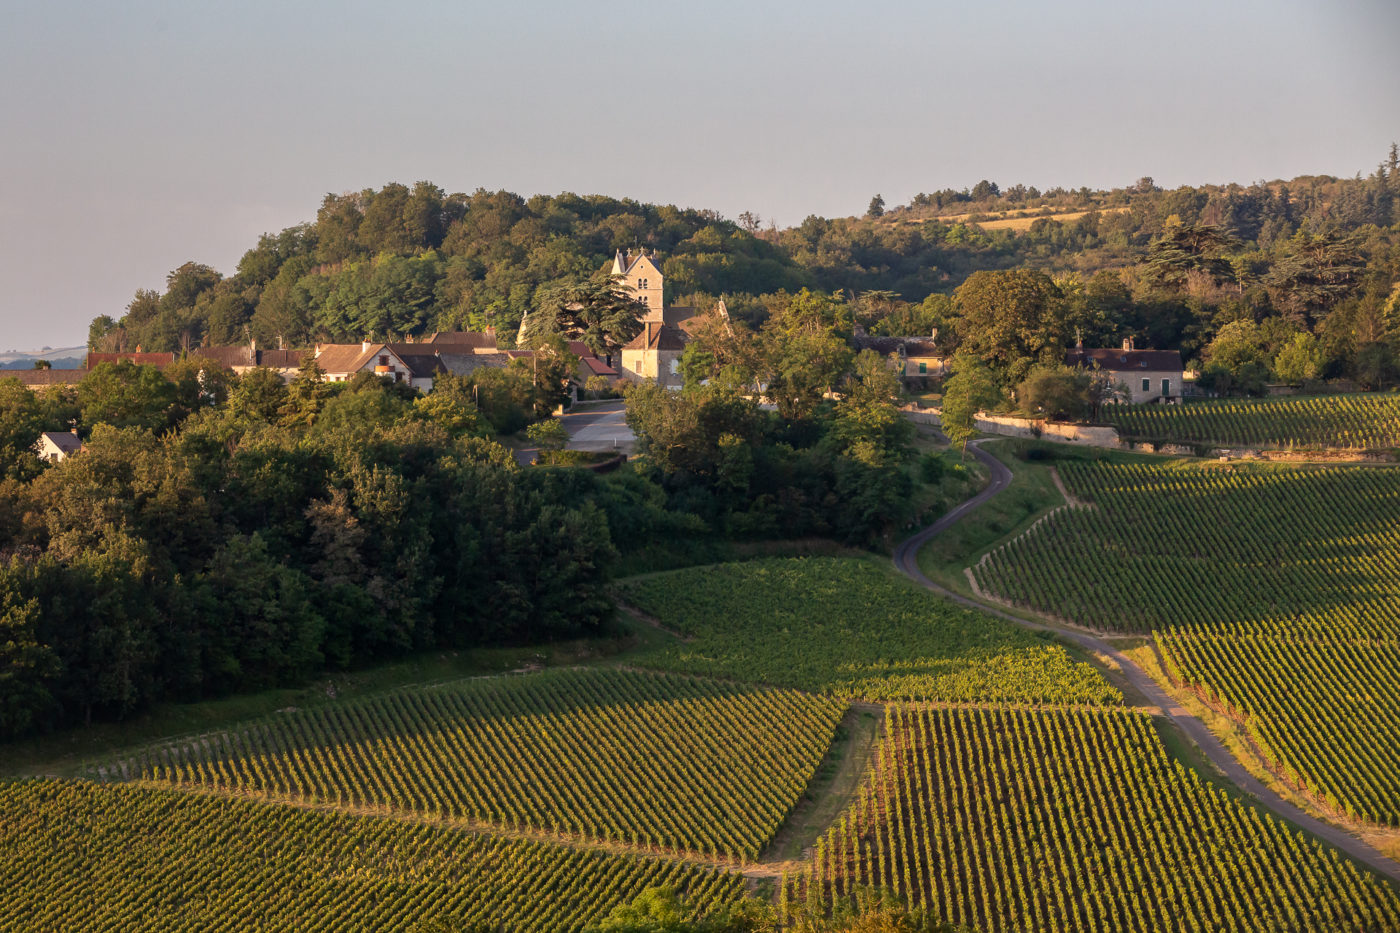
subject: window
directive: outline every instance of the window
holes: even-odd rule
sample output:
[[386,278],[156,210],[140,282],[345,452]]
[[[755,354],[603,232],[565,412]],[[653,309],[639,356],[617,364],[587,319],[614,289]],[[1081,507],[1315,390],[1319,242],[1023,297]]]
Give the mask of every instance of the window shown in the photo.
[[378,359],[379,365],[384,366],[389,365],[389,359],[387,355],[380,355]]
[[1142,391],[1145,393],[1150,392],[1150,378],[1142,378]]
[[927,373],[927,363],[920,361],[919,364],[919,374],[923,375]]
[[1162,379],[1162,391],[1161,393],[1163,397],[1171,397],[1171,384],[1170,379]]

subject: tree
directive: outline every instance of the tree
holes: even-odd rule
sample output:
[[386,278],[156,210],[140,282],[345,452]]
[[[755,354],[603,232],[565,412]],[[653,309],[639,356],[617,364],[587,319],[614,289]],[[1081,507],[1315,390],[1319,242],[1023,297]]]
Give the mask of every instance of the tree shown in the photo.
[[297,375],[288,386],[287,396],[279,413],[281,424],[291,427],[308,427],[313,424],[333,392],[330,386],[325,382],[324,373],[317,364],[314,356],[309,355],[304,359]]
[[1208,391],[1223,395],[1233,394],[1264,395],[1270,374],[1266,337],[1252,320],[1245,319],[1232,322],[1221,327],[1216,336],[1204,350],[1205,365],[1202,369],[1199,384]]
[[1364,260],[1351,239],[1334,235],[1299,232],[1290,240],[1283,256],[1264,277],[1264,283],[1277,307],[1299,324],[1313,325],[1358,287]]
[[540,305],[531,315],[532,333],[558,332],[581,340],[599,357],[615,353],[639,333],[642,327],[641,318],[647,309],[628,292],[620,279],[603,272],[583,282],[552,287],[542,291]]
[[851,373],[847,376],[842,397],[835,406],[832,420],[827,430],[827,443],[835,452],[874,467],[894,466],[905,461],[911,452],[910,442],[914,432],[913,426],[897,407],[902,391],[899,376],[888,360],[871,350],[864,350],[855,357]]
[[749,447],[758,441],[759,434],[759,413],[755,403],[739,395],[711,386],[693,388],[677,393],[652,383],[630,385],[625,394],[627,424],[636,433],[639,451],[665,475],[716,476],[733,457],[734,439]]
[[276,423],[280,412],[288,399],[288,388],[279,372],[265,367],[255,367],[236,377],[228,397],[228,410],[237,417],[252,421],[258,421],[270,424]]
[[117,329],[117,322],[109,315],[99,315],[90,323],[87,345],[88,350],[96,352],[115,352],[106,346],[108,336]]
[[556,336],[538,338],[530,359],[516,359],[511,366],[529,373],[534,388],[533,411],[536,419],[548,417],[568,400],[570,383],[578,365],[578,357],[569,352],[563,338]]
[[871,200],[867,209],[866,216],[871,219],[882,217],[885,212],[885,202],[883,198],[880,194],[876,194]]
[[38,465],[34,458],[33,448],[45,426],[42,408],[33,393],[15,378],[0,378],[0,476],[22,476],[30,474]]
[[1292,386],[1298,386],[1318,379],[1321,367],[1321,356],[1316,337],[1309,333],[1300,332],[1294,335],[1291,341],[1279,351],[1273,362],[1273,370],[1280,380]]
[[111,363],[101,363],[87,374],[77,385],[77,401],[81,410],[81,422],[89,429],[98,424],[107,424],[116,427],[140,427],[152,430],[163,430],[171,425],[176,396],[175,386],[154,366],[139,366],[127,360]]
[[967,441],[977,434],[976,414],[997,404],[1001,398],[1001,393],[994,373],[978,359],[969,355],[959,354],[952,363],[953,374],[946,382],[942,402],[942,429],[952,443],[959,444],[965,452]]
[[1151,242],[1141,267],[1147,281],[1173,291],[1180,291],[1185,288],[1189,276],[1194,273],[1203,274],[1215,281],[1225,281],[1231,276],[1231,265],[1225,257],[1226,252],[1237,247],[1239,243],[1217,226],[1205,224],[1175,225]]
[[567,430],[559,420],[552,418],[530,425],[526,430],[526,436],[542,450],[560,450],[567,444],[569,437]]
[[955,291],[954,304],[959,350],[978,357],[1002,379],[1011,383],[1019,382],[1034,362],[1059,362],[1068,341],[1070,327],[1061,291],[1044,272],[1023,269],[997,272],[978,271]]
[[1057,421],[1078,421],[1086,417],[1090,410],[1089,394],[1091,377],[1087,372],[1060,365],[1038,365],[1016,389],[1016,398],[1020,408],[1026,415]]

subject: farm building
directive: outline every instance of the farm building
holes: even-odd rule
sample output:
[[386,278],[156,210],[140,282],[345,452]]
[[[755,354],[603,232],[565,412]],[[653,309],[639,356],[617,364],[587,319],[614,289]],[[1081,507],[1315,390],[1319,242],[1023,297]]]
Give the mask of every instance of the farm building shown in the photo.
[[1130,403],[1163,402],[1180,400],[1183,390],[1183,367],[1179,350],[1136,350],[1131,339],[1125,339],[1120,349],[1105,348],[1085,350],[1081,345],[1067,352],[1066,363],[1071,366],[1102,370],[1110,374],[1121,386],[1126,396],[1122,400]]

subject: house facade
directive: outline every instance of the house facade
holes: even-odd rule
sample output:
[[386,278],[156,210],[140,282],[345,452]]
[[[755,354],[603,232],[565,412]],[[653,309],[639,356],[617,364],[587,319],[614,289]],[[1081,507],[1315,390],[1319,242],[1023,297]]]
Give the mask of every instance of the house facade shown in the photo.
[[58,463],[79,452],[82,446],[75,429],[73,432],[43,432],[34,446],[35,453],[40,459],[50,463]]
[[347,381],[363,371],[405,383],[423,392],[431,391],[435,374],[448,371],[440,358],[440,351],[430,344],[383,344],[364,342],[360,344],[318,344],[315,351],[316,362],[328,381],[335,382]]
[[679,369],[680,359],[688,340],[684,332],[677,328],[658,321],[646,321],[640,334],[620,350],[622,376],[635,381],[650,380],[669,388],[680,389],[684,381]]
[[1132,339],[1124,340],[1121,349],[1102,348],[1085,350],[1081,345],[1067,352],[1065,361],[1070,366],[1101,370],[1108,373],[1120,387],[1121,401],[1135,404],[1178,401],[1182,396],[1184,371],[1179,350],[1138,350],[1134,348]]
[[858,332],[850,341],[857,352],[868,349],[894,361],[893,365],[907,386],[921,384],[929,380],[941,378],[947,374],[948,361],[932,337],[869,336]]

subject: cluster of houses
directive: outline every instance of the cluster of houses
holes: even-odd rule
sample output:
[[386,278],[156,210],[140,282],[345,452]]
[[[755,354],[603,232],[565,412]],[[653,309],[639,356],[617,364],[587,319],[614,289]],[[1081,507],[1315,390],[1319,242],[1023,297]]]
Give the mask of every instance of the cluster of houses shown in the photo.
[[[500,349],[493,329],[482,333],[434,333],[412,342],[321,344],[305,349],[260,349],[253,340],[246,346],[208,347],[191,350],[189,357],[211,361],[240,374],[259,367],[273,370],[290,382],[310,356],[329,382],[347,381],[362,373],[372,373],[430,392],[435,378],[446,373],[465,375],[483,367],[504,367],[533,355],[531,350]],[[698,318],[693,308],[666,305],[663,273],[654,254],[618,250],[610,271],[619,285],[645,307],[640,334],[620,349],[617,360],[598,356],[580,341],[570,341],[568,350],[580,359],[574,381],[581,386],[598,376],[615,386],[625,381],[650,381],[676,390],[683,385],[679,362]],[[1129,338],[1120,348],[1085,349],[1081,343],[1065,355],[1067,365],[1106,371],[1120,387],[1121,400],[1133,403],[1176,401],[1184,392],[1182,360],[1178,351],[1137,350]],[[946,375],[950,361],[937,345],[937,331],[927,337],[870,336],[859,330],[851,341],[856,350],[873,350],[890,360],[908,387],[919,387]],[[88,354],[83,369],[45,369],[5,371],[32,388],[77,383],[97,364],[122,360],[163,369],[175,361],[175,354],[142,352]],[[59,461],[79,448],[76,435],[54,432],[41,437],[37,450],[44,459]]]

